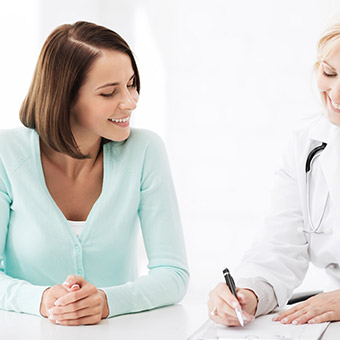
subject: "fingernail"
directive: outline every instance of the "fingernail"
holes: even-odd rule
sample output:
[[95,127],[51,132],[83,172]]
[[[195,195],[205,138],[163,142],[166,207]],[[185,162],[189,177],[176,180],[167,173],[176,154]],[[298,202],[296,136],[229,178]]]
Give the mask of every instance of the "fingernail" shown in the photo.
[[47,311],[49,312],[47,313],[52,314],[56,314],[58,313],[54,313],[58,310],[54,307],[53,307]]
[[75,284],[71,286],[71,289],[75,288],[79,288],[81,287],[77,284]]
[[62,284],[68,286],[70,285],[70,282],[66,281]]
[[56,319],[56,316],[52,314],[50,314],[49,319],[54,320]]
[[288,318],[285,318],[281,320],[281,323],[285,323],[284,324],[288,322]]
[[241,306],[235,301],[232,302],[232,307],[234,308],[238,308],[236,309],[241,310]]
[[274,316],[272,319],[272,321],[277,321],[278,320],[278,316]]
[[56,300],[54,304],[57,306],[58,306],[62,305],[60,301],[59,303],[59,300]]
[[314,322],[317,320],[314,319],[312,319],[307,322],[310,324],[316,323]]
[[294,325],[296,325],[301,321],[299,319],[296,319],[292,321],[293,326]]
[[54,321],[58,324],[60,323],[58,320]]

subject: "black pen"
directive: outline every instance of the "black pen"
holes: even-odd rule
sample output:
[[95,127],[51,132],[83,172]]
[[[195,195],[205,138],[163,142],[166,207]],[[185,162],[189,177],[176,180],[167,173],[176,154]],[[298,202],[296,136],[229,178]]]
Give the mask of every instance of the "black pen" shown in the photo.
[[[231,292],[236,298],[237,300],[236,288],[235,283],[227,267],[223,270],[223,274],[227,285]],[[244,325],[244,321],[242,315],[241,310],[238,309],[234,307],[235,312],[239,321],[241,326],[243,327]]]

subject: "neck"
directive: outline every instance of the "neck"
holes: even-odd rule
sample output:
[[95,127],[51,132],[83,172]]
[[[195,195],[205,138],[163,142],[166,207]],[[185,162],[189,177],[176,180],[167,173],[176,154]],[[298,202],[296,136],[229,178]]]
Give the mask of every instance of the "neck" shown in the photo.
[[80,151],[84,154],[91,156],[86,159],[75,159],[68,155],[54,150],[50,147],[40,140],[40,144],[41,156],[44,161],[48,161],[52,165],[58,168],[59,171],[63,172],[66,176],[75,180],[79,177],[84,175],[85,176],[90,172],[101,158],[102,156],[102,152],[101,140],[91,145],[83,145],[79,146]]

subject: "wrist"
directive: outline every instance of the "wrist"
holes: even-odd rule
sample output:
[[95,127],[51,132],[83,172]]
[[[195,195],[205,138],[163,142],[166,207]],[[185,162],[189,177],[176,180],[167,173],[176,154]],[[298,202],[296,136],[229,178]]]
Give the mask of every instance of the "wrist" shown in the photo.
[[50,288],[50,287],[46,289],[45,289],[42,295],[40,307],[40,313],[43,317],[47,318],[48,317],[46,309],[45,300],[47,295]]
[[253,307],[253,309],[250,314],[255,315],[257,310],[259,300],[257,295],[252,289],[246,288],[244,289],[252,293]]
[[104,319],[108,317],[109,313],[108,305],[107,301],[107,297],[104,291],[100,289],[98,289],[98,293],[101,298],[102,298],[103,302],[102,314],[101,318]]

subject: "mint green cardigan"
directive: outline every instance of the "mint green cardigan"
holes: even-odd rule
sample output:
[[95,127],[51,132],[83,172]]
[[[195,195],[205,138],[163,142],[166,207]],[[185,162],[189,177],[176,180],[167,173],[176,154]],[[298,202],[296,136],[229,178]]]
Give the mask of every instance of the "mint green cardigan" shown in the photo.
[[[122,314],[136,312],[179,302],[186,292],[189,278],[183,237],[177,203],[166,153],[163,143],[158,136],[149,131],[138,129],[131,129],[131,136],[124,142],[109,142],[103,146],[104,169],[102,193],[92,208],[79,238],[74,233],[65,217],[52,198],[45,183],[40,154],[39,137],[35,130],[24,128],[0,130],[0,309],[40,315],[40,304],[43,291],[50,286],[63,283],[69,274],[81,275],[89,282],[106,292],[109,308],[109,317]],[[139,228],[141,230],[148,259],[149,274],[145,276],[138,276],[137,239]]]

